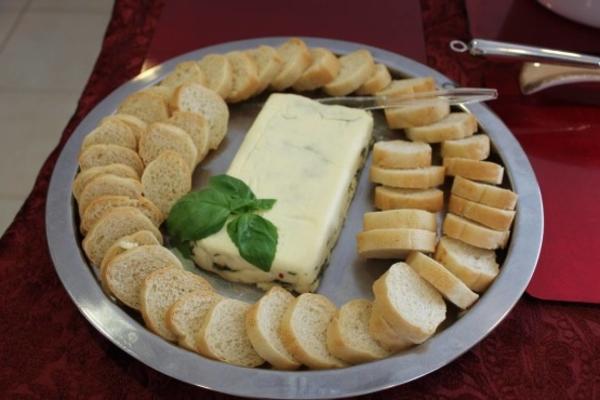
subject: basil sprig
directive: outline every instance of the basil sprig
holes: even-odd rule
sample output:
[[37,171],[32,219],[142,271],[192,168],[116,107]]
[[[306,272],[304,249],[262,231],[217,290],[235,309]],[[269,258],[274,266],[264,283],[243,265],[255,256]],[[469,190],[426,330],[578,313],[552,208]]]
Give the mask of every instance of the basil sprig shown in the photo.
[[276,226],[255,212],[270,210],[275,205],[276,199],[257,199],[254,193],[242,180],[226,175],[219,175],[211,178],[207,187],[199,191],[190,193],[180,199],[172,208],[167,220],[167,229],[176,246],[181,249],[190,249],[190,241],[200,240],[220,231],[227,224],[227,232],[232,241],[238,249],[241,257],[253,265],[266,272],[270,271],[271,266],[275,256],[278,239],[278,234]]

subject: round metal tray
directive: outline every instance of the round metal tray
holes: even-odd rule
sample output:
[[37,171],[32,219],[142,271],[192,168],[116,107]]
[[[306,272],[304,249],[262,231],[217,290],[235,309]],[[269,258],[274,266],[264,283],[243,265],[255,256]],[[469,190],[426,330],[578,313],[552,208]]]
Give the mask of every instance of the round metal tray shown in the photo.
[[[271,37],[226,43],[187,53],[149,70],[119,88],[98,104],[80,124],[65,146],[57,162],[49,188],[46,212],[47,237],[51,255],[57,272],[65,288],[77,306],[90,323],[117,346],[152,368],[184,382],[225,393],[262,398],[333,398],[363,394],[399,385],[421,377],[446,365],[483,339],[508,313],[523,293],[535,269],[542,241],[543,227],[542,202],[538,185],[527,157],[507,127],[484,105],[469,106],[467,110],[475,114],[481,127],[492,139],[495,159],[505,166],[508,185],[520,195],[511,241],[507,250],[500,255],[502,266],[498,278],[474,306],[463,315],[450,307],[448,320],[430,340],[409,350],[383,360],[336,370],[283,372],[267,369],[248,369],[210,360],[165,341],[145,328],[136,314],[126,310],[109,299],[100,288],[94,270],[89,267],[81,250],[78,221],[71,194],[71,185],[78,168],[77,158],[83,138],[129,94],[156,83],[181,61],[201,58],[204,54],[251,48],[261,44],[278,45],[289,38]],[[371,283],[386,270],[393,261],[360,261],[356,255],[355,236],[361,229],[363,212],[372,209],[372,188],[366,167],[360,177],[358,188],[341,235],[318,290],[339,305],[353,298],[362,297],[371,298]],[[208,176],[225,171],[264,100],[260,98],[232,107],[228,137],[220,149],[201,164],[194,173],[194,186],[198,187]],[[453,86],[452,82],[440,73],[412,60],[390,52],[356,43],[315,38],[303,38],[310,47],[327,47],[339,55],[361,48],[369,49],[377,61],[386,64],[395,76],[434,76],[440,86]],[[250,301],[257,299],[261,292],[246,285],[233,284],[190,267],[208,278],[219,291],[227,295]],[[399,137],[399,133],[388,130],[377,112],[375,137]]]

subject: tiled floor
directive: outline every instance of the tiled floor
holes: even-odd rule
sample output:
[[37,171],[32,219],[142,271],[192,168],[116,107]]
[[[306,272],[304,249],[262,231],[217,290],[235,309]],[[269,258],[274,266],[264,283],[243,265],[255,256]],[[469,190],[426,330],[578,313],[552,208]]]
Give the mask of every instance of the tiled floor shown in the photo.
[[95,62],[113,5],[113,0],[0,0],[0,235],[5,231],[31,189],[40,167],[56,144],[62,131],[75,109],[77,101]]

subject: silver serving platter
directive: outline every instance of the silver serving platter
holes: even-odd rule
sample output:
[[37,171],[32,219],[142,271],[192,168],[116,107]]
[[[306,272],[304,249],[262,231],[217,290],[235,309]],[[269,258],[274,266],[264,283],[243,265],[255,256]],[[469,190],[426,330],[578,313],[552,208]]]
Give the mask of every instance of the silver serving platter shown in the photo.
[[[102,291],[94,272],[87,264],[79,244],[78,219],[71,194],[71,185],[78,168],[77,159],[82,139],[129,94],[156,83],[182,61],[199,59],[206,54],[251,48],[262,44],[277,45],[289,38],[283,37],[270,37],[225,43],[184,54],[147,71],[117,89],[94,108],[81,123],[66,144],[58,160],[51,179],[46,208],[46,225],[49,248],[57,272],[65,288],[77,306],[90,323],[118,347],[147,365],[165,374],[190,384],[230,394],[261,398],[334,398],[364,394],[403,384],[443,367],[478,343],[504,318],[522,295],[535,269],[542,241],[543,229],[542,199],[535,175],[525,154],[515,138],[499,118],[483,104],[469,106],[468,110],[476,115],[482,130],[488,133],[494,145],[494,158],[505,165],[508,185],[520,195],[511,241],[506,251],[500,254],[501,272],[495,282],[469,311],[461,314],[450,307],[448,320],[431,339],[424,344],[383,360],[336,370],[283,372],[267,369],[248,369],[210,360],[171,344],[145,329],[138,316],[115,303]],[[368,168],[360,174],[357,192],[348,213],[346,222],[318,290],[339,305],[353,298],[371,298],[371,284],[393,261],[360,261],[356,255],[355,234],[361,230],[363,212],[373,209],[372,198],[373,187],[368,180]],[[265,97],[231,107],[229,135],[223,145],[197,168],[194,175],[194,186],[198,188],[211,174],[224,173]],[[361,48],[369,49],[377,61],[388,66],[395,76],[434,76],[441,87],[454,86],[453,82],[438,72],[403,56],[365,45],[343,41],[304,37],[308,46],[329,48],[339,55]],[[261,292],[246,285],[232,284],[212,275],[200,272],[187,262],[187,267],[207,277],[221,293],[248,301],[256,300]],[[400,133],[388,131],[377,113],[375,137],[399,137]]]

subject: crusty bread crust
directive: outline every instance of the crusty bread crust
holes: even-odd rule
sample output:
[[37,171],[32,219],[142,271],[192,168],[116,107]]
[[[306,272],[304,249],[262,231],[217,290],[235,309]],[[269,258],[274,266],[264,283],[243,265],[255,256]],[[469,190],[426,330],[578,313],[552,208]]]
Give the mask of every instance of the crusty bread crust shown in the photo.
[[447,157],[443,159],[443,164],[446,169],[446,175],[451,176],[463,176],[461,177],[494,184],[501,184],[503,179],[504,169],[501,165],[487,161],[482,161],[460,158]]
[[514,210],[518,199],[518,195],[510,190],[482,183],[474,182],[460,176],[456,176],[452,186],[451,193],[466,199],[493,207],[508,210]]
[[429,143],[437,143],[449,140],[453,140],[465,138],[470,136],[477,132],[478,126],[476,118],[471,114],[463,112],[453,112],[448,114],[444,115],[436,121],[431,120],[431,123],[420,126],[414,126],[406,128],[406,134],[409,139],[415,141],[421,141]]
[[448,207],[448,211],[455,214],[466,218],[496,230],[509,230],[515,217],[515,211],[496,208],[467,200],[455,195],[451,195]]
[[377,186],[375,189],[375,200],[374,198],[375,207],[381,210],[398,209],[420,209],[432,212],[437,212],[443,210],[444,200],[444,194],[442,190],[438,189],[417,190],[389,188],[384,186]]
[[489,157],[490,151],[490,137],[484,134],[479,134],[462,139],[444,141],[441,145],[441,154],[443,158],[448,157],[455,157],[472,159],[477,160],[483,160]]
[[428,230],[403,228],[388,228],[386,229],[376,229],[360,232],[357,236],[357,245],[359,256],[366,258],[390,258],[394,259],[403,258],[412,250],[418,250],[432,253],[435,249],[436,239],[436,233]]
[[363,217],[363,225],[365,231],[375,229],[398,228],[419,229],[428,230],[434,232],[437,230],[436,214],[425,210],[413,209],[396,209],[394,210],[378,211],[365,213]]
[[391,83],[392,79],[389,71],[387,67],[383,64],[375,64],[374,71],[371,76],[356,92],[356,94],[361,95],[374,95],[378,92],[383,90]]
[[324,48],[314,48],[310,50],[313,60],[310,66],[305,70],[300,78],[293,84],[293,89],[297,91],[308,91],[317,89],[324,86],[337,77],[341,67],[340,62],[336,56],[329,50]]
[[370,178],[373,183],[382,184],[389,187],[416,189],[429,189],[443,184],[445,176],[444,171],[444,167],[440,166],[433,166],[421,168],[407,169],[390,169],[372,165],[370,171]]
[[226,98],[226,101],[232,103],[236,103],[247,99],[253,95],[257,90],[259,86],[258,71],[256,64],[252,58],[246,53],[241,51],[234,51],[226,54],[233,69],[233,81],[232,88],[229,94]]
[[391,141],[379,141],[374,144],[372,153],[373,159],[372,164],[384,168],[421,168],[431,166],[432,158],[432,150],[430,145],[422,142],[412,142],[400,140],[393,140]]
[[306,44],[300,38],[292,38],[276,49],[283,61],[283,66],[281,70],[271,83],[271,87],[276,91],[282,91],[292,86],[302,75],[305,70],[309,67],[312,62],[312,56]]
[[[384,110],[385,118],[390,129],[401,129],[424,126],[433,124],[441,120],[450,113],[450,109],[448,101],[442,98],[427,100],[423,100],[418,103],[400,107],[388,108]],[[415,140],[410,136],[407,131],[407,135],[411,140]]]
[[340,65],[340,69],[335,79],[324,86],[325,92],[332,96],[345,96],[355,91],[363,85],[371,76],[375,68],[374,61],[369,51],[364,49],[361,49],[345,55],[339,58]]
[[509,230],[500,231],[491,229],[450,213],[448,213],[445,218],[443,224],[443,233],[451,237],[480,248],[493,250],[506,247],[510,234]]

